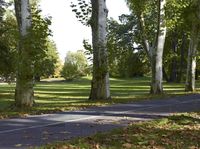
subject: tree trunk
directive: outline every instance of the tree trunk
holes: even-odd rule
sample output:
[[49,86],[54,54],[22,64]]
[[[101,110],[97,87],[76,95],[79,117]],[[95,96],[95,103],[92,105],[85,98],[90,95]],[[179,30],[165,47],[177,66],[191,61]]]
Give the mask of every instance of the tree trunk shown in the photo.
[[172,35],[172,39],[173,37],[172,42],[172,51],[174,56],[172,58],[170,73],[170,77],[169,82],[176,82],[177,78],[177,58],[176,54],[177,54],[178,43],[178,39],[176,31],[176,28],[173,34]]
[[180,67],[179,65],[179,71],[177,77],[177,81],[179,84],[182,80],[183,75],[184,63],[184,59],[185,55],[184,57],[185,53],[184,55],[185,51],[184,53],[185,49],[186,41],[186,37],[185,33],[183,33],[182,38],[182,42],[180,50],[180,65],[179,63]]
[[198,27],[200,27],[195,23],[194,25],[193,23],[191,34],[189,46],[188,52],[187,65],[187,73],[186,78],[185,91],[195,91],[195,78],[196,62],[196,54],[198,43],[198,39],[199,31]]
[[199,40],[200,25],[198,21],[199,19],[200,21],[200,0],[196,0],[198,1],[193,1],[193,6],[196,7],[196,10],[194,10],[193,15],[197,18],[193,18],[192,23],[192,31],[191,31],[189,47],[188,51],[187,68],[186,82],[185,87],[185,91],[195,91],[195,80],[196,62],[196,54],[198,46]]
[[106,44],[107,40],[106,39],[106,35],[107,33],[106,29],[107,15],[108,11],[106,7],[106,1],[104,0],[91,0],[92,6],[92,16],[91,21],[92,33],[93,53],[93,75],[91,89],[90,95],[89,99],[94,100],[101,100],[110,99],[110,84],[109,79],[108,64],[108,60]]
[[153,50],[152,55],[152,73],[151,88],[150,93],[153,94],[159,94],[163,93],[163,88],[162,84],[163,78],[163,67],[162,69],[163,53],[164,48],[166,33],[165,17],[165,13],[164,8],[166,1],[164,0],[159,0],[158,3],[159,6],[157,7],[159,8],[158,11],[159,12],[158,16],[158,20],[157,37],[157,45],[155,49]]
[[171,65],[170,69],[171,67],[170,72],[170,77],[169,82],[176,82],[177,78],[177,62],[176,57],[173,57],[172,60]]
[[170,82],[167,74],[163,65],[163,78],[167,81],[165,82]]
[[31,26],[31,16],[30,9],[29,0],[15,0],[15,11],[19,29],[20,37],[18,49],[18,60],[17,79],[15,93],[15,103],[17,107],[30,107],[33,105],[34,101],[33,79],[33,70],[31,58],[30,49],[28,44],[27,43],[28,30]]

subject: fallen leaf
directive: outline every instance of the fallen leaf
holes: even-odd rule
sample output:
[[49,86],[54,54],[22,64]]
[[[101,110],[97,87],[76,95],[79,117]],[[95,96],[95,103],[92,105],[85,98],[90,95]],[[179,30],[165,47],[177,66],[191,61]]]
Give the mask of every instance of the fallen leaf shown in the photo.
[[21,144],[16,144],[15,147],[21,147],[23,145]]
[[95,147],[95,149],[100,149],[100,148],[99,144],[96,144]]
[[122,145],[124,147],[122,148],[130,149],[132,146],[132,144],[128,143],[126,143]]

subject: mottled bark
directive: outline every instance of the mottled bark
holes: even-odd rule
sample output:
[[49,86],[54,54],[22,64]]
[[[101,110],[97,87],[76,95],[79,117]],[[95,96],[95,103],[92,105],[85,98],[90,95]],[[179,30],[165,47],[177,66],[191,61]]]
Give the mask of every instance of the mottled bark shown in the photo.
[[158,3],[159,6],[157,7],[159,8],[158,11],[159,12],[158,17],[157,37],[157,45],[155,49],[153,50],[152,55],[152,72],[151,89],[151,94],[159,94],[163,93],[163,87],[162,83],[163,79],[163,70],[162,66],[163,58],[163,53],[165,41],[166,36],[166,32],[165,17],[164,19],[165,13],[164,8],[166,1],[164,0],[159,0]]
[[91,89],[90,95],[89,99],[94,100],[99,100],[110,99],[110,84],[109,80],[108,63],[108,57],[106,45],[107,39],[106,41],[106,36],[107,32],[106,29],[107,15],[108,11],[106,7],[106,1],[104,0],[91,0],[92,4],[92,16],[91,21],[92,33],[93,53],[93,75]]
[[196,63],[196,54],[199,40],[198,35],[199,37],[199,27],[195,22],[192,27],[191,35],[190,40],[188,52],[187,65],[187,72],[186,79],[185,90],[188,91],[195,91],[195,79]]
[[20,37],[18,49],[18,60],[17,79],[15,93],[15,103],[17,107],[31,107],[33,104],[34,100],[33,81],[33,70],[31,58],[30,49],[28,44],[27,43],[28,30],[31,26],[31,17],[29,0],[15,0],[15,11],[19,29]]

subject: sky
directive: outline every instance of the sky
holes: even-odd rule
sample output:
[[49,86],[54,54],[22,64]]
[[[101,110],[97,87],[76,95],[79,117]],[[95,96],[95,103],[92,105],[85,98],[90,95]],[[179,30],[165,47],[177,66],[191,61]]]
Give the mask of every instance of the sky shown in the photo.
[[[42,12],[44,16],[51,16],[52,18],[52,23],[51,27],[50,27],[53,32],[53,40],[55,41],[61,60],[64,60],[67,51],[74,51],[83,49],[82,43],[84,39],[91,41],[91,31],[90,27],[87,27],[83,25],[79,22],[77,20],[74,13],[72,13],[72,9],[70,6],[71,1],[76,1],[74,0],[57,0],[57,2],[56,2],[52,0],[41,0],[41,1],[40,5],[43,12]],[[130,13],[126,5],[125,0],[107,0],[107,6],[109,10],[109,17],[116,19],[122,14],[126,14]]]

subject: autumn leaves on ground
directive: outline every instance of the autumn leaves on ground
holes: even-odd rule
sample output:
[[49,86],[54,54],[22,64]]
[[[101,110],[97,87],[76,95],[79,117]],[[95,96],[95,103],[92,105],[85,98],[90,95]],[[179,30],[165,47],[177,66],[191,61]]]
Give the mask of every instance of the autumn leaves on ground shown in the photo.
[[180,114],[162,119],[160,120],[156,120],[147,122],[143,122],[135,123],[126,128],[113,130],[112,132],[104,133],[80,139],[77,139],[69,142],[63,143],[56,143],[56,144],[44,147],[48,149],[123,149],[121,148],[128,149],[200,149],[200,113]]

